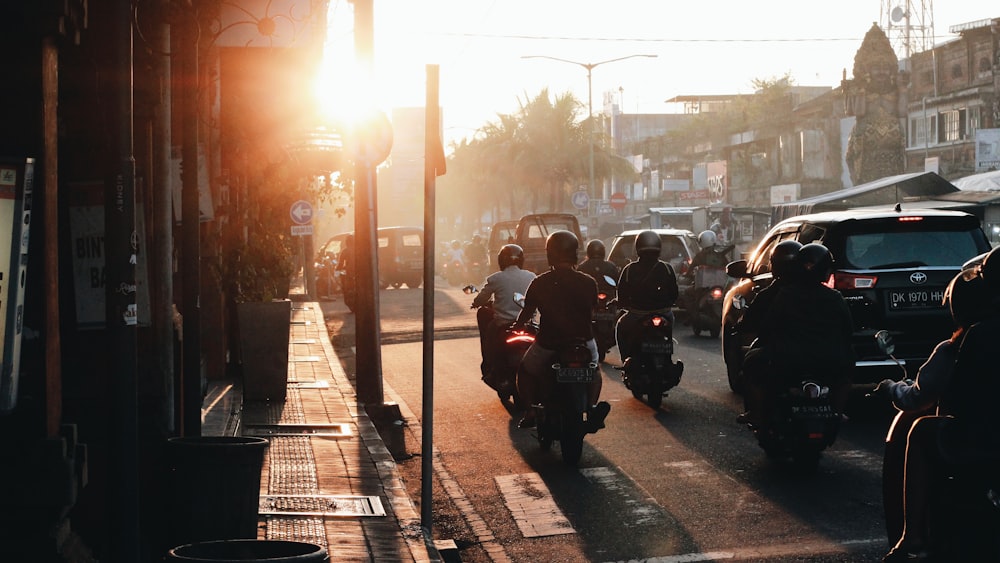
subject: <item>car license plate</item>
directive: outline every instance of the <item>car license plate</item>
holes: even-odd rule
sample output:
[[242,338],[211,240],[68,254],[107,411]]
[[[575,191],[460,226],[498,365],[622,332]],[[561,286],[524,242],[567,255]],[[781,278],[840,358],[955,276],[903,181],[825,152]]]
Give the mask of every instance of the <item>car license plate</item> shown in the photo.
[[557,369],[557,382],[562,383],[589,383],[593,380],[594,374],[594,369],[589,367],[566,367]]
[[673,354],[673,342],[669,340],[663,340],[661,341],[645,341],[641,343],[641,351],[645,353],[656,354]]
[[927,288],[923,289],[901,290],[887,291],[890,310],[903,310],[916,309],[939,308],[943,306],[942,302],[944,290],[939,288]]
[[615,320],[615,314],[609,311],[598,311],[593,313],[593,318],[596,320]]

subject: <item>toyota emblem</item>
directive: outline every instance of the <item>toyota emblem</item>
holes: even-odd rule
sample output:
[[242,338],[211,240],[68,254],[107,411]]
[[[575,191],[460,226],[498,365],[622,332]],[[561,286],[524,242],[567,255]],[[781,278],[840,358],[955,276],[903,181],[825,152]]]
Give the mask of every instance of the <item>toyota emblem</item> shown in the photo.
[[915,272],[910,275],[910,281],[914,284],[924,284],[927,280],[927,275],[923,272]]

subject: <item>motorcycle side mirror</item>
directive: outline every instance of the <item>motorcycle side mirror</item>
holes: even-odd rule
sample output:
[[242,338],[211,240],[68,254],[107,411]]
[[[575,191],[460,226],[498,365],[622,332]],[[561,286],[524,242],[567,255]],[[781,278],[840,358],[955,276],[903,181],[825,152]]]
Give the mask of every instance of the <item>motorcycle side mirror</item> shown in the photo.
[[470,284],[462,288],[462,291],[466,294],[470,294],[478,292],[478,288],[474,287],[476,286]]
[[892,355],[894,351],[894,345],[891,334],[886,330],[880,330],[875,333],[874,337],[877,345],[882,352],[888,356]]
[[616,287],[616,280],[610,276],[604,274],[603,278],[606,283],[610,286],[612,287]]

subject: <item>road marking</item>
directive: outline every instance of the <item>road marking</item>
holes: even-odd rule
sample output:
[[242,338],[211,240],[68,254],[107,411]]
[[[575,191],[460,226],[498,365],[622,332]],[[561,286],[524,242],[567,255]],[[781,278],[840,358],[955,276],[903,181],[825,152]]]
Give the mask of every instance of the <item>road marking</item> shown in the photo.
[[495,480],[506,504],[524,537],[538,537],[576,533],[569,521],[557,506],[550,492],[538,473],[528,473],[500,476],[496,476]]
[[637,526],[657,524],[662,523],[662,507],[650,497],[641,498],[635,494],[631,494],[632,490],[642,490],[633,480],[607,467],[582,468],[579,472],[592,482],[606,490],[617,494],[624,499],[624,504],[630,507],[629,511],[631,516],[625,516],[620,520],[628,526]]

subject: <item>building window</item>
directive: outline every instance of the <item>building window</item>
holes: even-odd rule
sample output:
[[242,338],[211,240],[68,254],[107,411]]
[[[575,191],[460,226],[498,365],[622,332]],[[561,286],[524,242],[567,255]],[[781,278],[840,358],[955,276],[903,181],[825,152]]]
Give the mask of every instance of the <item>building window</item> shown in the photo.
[[967,138],[974,138],[976,132],[980,126],[980,106],[974,106],[967,109]]
[[960,64],[954,64],[951,69],[952,78],[962,78],[963,74],[962,68]]
[[958,110],[949,110],[938,113],[940,125],[938,135],[939,142],[957,141],[960,137],[960,116]]
[[929,144],[936,144],[936,116],[932,115],[918,116],[910,119],[910,138],[909,147],[924,147]]

